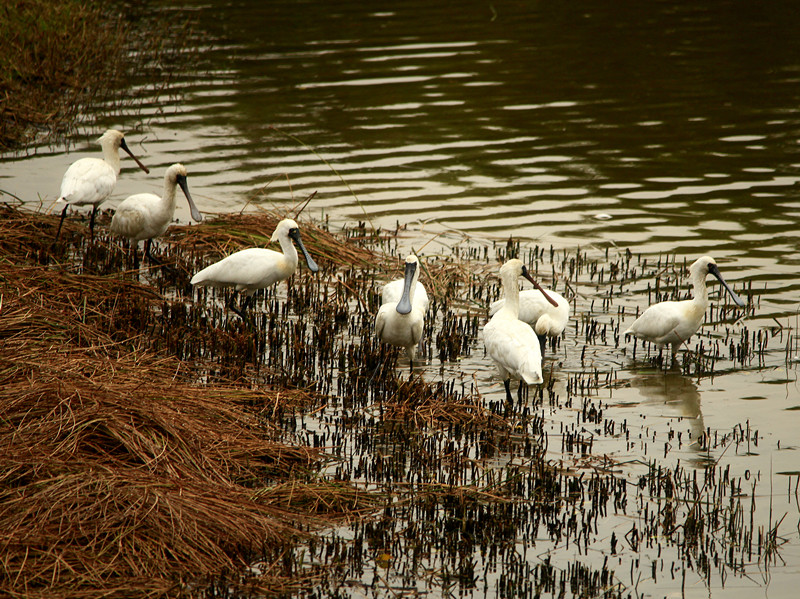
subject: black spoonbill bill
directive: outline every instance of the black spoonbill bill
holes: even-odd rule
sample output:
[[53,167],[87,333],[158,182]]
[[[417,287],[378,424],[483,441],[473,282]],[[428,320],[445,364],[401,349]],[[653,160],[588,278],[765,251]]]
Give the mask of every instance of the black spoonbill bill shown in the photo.
[[192,285],[219,287],[232,287],[246,296],[239,310],[233,304],[233,293],[227,306],[245,320],[245,312],[253,294],[258,290],[271,286],[291,276],[298,267],[298,255],[292,241],[296,242],[303,254],[309,269],[314,273],[320,269],[307,251],[301,239],[298,225],[293,219],[285,219],[279,222],[270,241],[279,241],[283,253],[261,248],[250,248],[236,252],[198,272],[191,280]]
[[694,295],[692,299],[680,301],[666,301],[655,304],[646,309],[624,334],[625,336],[632,335],[638,338],[655,344],[660,348],[671,344],[673,362],[681,344],[687,340],[699,329],[709,304],[707,287],[705,282],[707,275],[711,274],[716,277],[738,306],[745,307],[745,303],[729,286],[722,276],[714,259],[709,256],[703,256],[695,261],[690,267],[690,275],[693,283]]
[[123,148],[145,173],[150,172],[131,151],[126,144],[123,133],[114,129],[108,129],[98,140],[103,150],[104,158],[82,158],[72,163],[63,176],[60,193],[57,203],[65,202],[56,236],[57,242],[69,205],[80,206],[91,205],[90,231],[92,238],[95,215],[99,205],[109,197],[113,191],[120,169],[119,149]]
[[174,217],[176,189],[179,185],[188,202],[193,220],[200,222],[203,218],[196,206],[189,192],[186,169],[182,164],[176,163],[169,167],[165,174],[162,198],[152,193],[140,193],[129,196],[118,206],[112,218],[110,229],[116,235],[127,238],[132,241],[134,256],[134,268],[138,268],[137,247],[138,241],[145,240],[145,255],[154,262],[158,262],[150,253],[151,240],[165,232]]
[[[546,290],[548,298],[556,301],[557,306],[553,306],[551,302],[547,299],[539,289],[530,289],[519,292],[519,320],[527,323],[532,326],[539,339],[542,357],[544,356],[547,337],[559,337],[567,326],[570,314],[570,306],[568,301],[561,295],[551,290]],[[488,316],[493,317],[505,304],[505,299],[501,299],[491,303]]]
[[543,382],[541,367],[542,358],[539,340],[532,327],[527,323],[519,319],[520,302],[519,297],[518,278],[523,277],[529,280],[550,304],[557,308],[557,303],[532,277],[520,259],[511,259],[500,268],[500,276],[504,291],[504,305],[492,317],[483,328],[484,343],[487,352],[497,368],[506,390],[506,398],[509,403],[513,402],[510,387],[510,378],[520,381],[519,391],[523,384],[539,384]]
[[382,304],[376,316],[375,327],[377,337],[383,342],[399,347],[405,348],[412,372],[418,344],[422,336],[424,325],[424,318],[429,305],[429,301],[425,288],[419,281],[419,260],[413,253],[406,256],[405,263],[404,277],[386,284],[382,290]]

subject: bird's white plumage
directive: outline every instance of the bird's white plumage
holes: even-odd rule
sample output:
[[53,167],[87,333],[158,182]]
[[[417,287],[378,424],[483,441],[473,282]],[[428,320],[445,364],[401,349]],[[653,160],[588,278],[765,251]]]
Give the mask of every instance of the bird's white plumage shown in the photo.
[[194,285],[220,287],[232,287],[248,296],[260,289],[268,287],[292,275],[297,267],[298,259],[296,252],[289,241],[287,248],[291,247],[290,252],[284,247],[284,253],[262,248],[249,248],[234,253],[196,273],[190,282]]
[[[428,297],[424,287],[418,280],[419,274],[419,263],[417,257],[413,254],[409,254],[405,261],[406,268],[405,277],[386,284],[382,290],[382,298],[383,302],[376,315],[375,328],[377,337],[384,342],[405,349],[409,360],[413,364],[416,354],[418,344],[422,336],[424,325],[424,319],[429,303]],[[406,313],[398,312],[398,306],[402,310],[403,293],[406,287],[409,291],[410,311]]]
[[292,234],[300,245],[310,269],[315,272],[318,267],[306,252],[299,237],[297,222],[291,219],[283,219],[278,224],[270,240],[279,242],[283,253],[268,249],[258,248],[250,248],[236,252],[198,272],[191,280],[192,285],[219,287],[232,287],[249,297],[258,289],[268,287],[291,276],[296,270],[298,263],[298,254],[292,242]]
[[538,384],[543,381],[541,369],[542,360],[539,341],[532,327],[527,323],[519,319],[519,297],[518,278],[523,275],[523,263],[516,258],[505,263],[500,271],[504,292],[504,305],[499,308],[483,328],[484,343],[487,352],[497,368],[501,379],[505,381],[510,378],[523,381],[528,384]]
[[165,172],[163,195],[160,197],[151,193],[141,193],[132,195],[125,199],[117,208],[112,219],[110,228],[113,233],[136,242],[157,237],[164,233],[173,219],[175,208],[176,189],[180,184],[189,203],[193,219],[198,221],[202,220],[202,216],[197,209],[189,193],[186,182],[187,172],[185,167],[178,163],[169,167]]
[[82,158],[70,165],[63,177],[58,201],[77,206],[98,205],[107,199],[113,191],[119,170],[119,158],[115,167],[104,160],[95,158]]
[[[547,290],[548,295],[559,304],[556,308],[546,300],[542,292],[537,289],[529,289],[519,292],[519,320],[527,323],[532,326],[538,335],[559,336],[565,329],[569,320],[570,310],[569,302],[561,295],[551,290]],[[505,298],[493,302],[490,306],[489,311],[490,318],[505,305]]]
[[[58,201],[78,206],[90,205],[97,206],[108,198],[113,191],[120,168],[119,148],[123,147],[136,160],[124,144],[124,134],[117,130],[109,129],[98,139],[103,151],[104,159],[88,157],[80,159],[71,164],[62,178],[61,189]],[[137,160],[137,164],[146,171],[145,167]]]
[[[398,279],[385,284],[382,289],[382,304],[398,303],[402,296],[404,284],[404,279]],[[413,293],[411,299],[412,305],[422,307],[425,313],[429,306],[429,299],[425,288],[423,284],[418,281],[415,284]]]
[[731,290],[720,274],[713,258],[704,255],[690,266],[690,274],[693,285],[693,298],[688,300],[660,302],[649,307],[624,333],[655,344],[660,347],[671,345],[673,358],[682,343],[689,339],[700,327],[709,304],[708,295],[705,279],[708,274],[714,274],[739,306],[745,306],[744,302]]

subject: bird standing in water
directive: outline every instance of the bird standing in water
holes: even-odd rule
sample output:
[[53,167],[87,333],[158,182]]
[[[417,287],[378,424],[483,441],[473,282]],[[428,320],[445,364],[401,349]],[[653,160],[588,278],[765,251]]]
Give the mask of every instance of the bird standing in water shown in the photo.
[[670,344],[673,362],[680,346],[699,329],[709,304],[708,293],[705,280],[708,274],[714,275],[739,307],[743,307],[747,304],[732,290],[722,276],[714,259],[709,256],[703,256],[695,261],[689,268],[694,294],[692,299],[680,301],[666,301],[655,304],[646,309],[624,334],[625,336],[632,335],[638,338],[655,344],[660,348]]
[[375,329],[377,337],[382,341],[391,345],[404,348],[408,357],[412,374],[418,344],[421,338],[424,327],[424,319],[429,303],[427,293],[423,285],[418,281],[419,273],[419,260],[413,253],[406,256],[405,263],[404,277],[386,284],[382,291],[382,304],[376,316]]
[[258,290],[271,286],[291,276],[298,267],[298,255],[292,242],[296,242],[303,254],[309,269],[314,273],[320,269],[307,251],[301,239],[298,225],[293,219],[284,219],[278,223],[271,239],[280,243],[283,253],[261,248],[249,248],[236,252],[198,272],[191,280],[191,285],[218,287],[233,287],[246,297],[239,310],[233,304],[232,294],[227,306],[246,321],[245,313],[254,293]]
[[145,240],[145,255],[154,262],[158,263],[150,253],[151,240],[165,232],[174,217],[176,189],[179,185],[188,202],[193,219],[198,222],[202,221],[202,217],[189,192],[186,167],[176,162],[166,170],[162,197],[149,193],[134,194],[125,199],[117,208],[112,218],[110,229],[115,234],[130,239],[133,245],[134,259],[134,268],[138,268],[137,245],[140,240]]
[[517,259],[511,259],[500,268],[500,276],[504,291],[504,304],[492,317],[483,328],[483,335],[486,350],[495,365],[504,384],[507,402],[513,403],[510,387],[510,378],[520,381],[519,392],[524,384],[539,384],[543,382],[541,367],[542,358],[539,340],[532,327],[527,323],[519,320],[519,297],[518,278],[523,277],[530,281],[534,286],[550,304],[557,307],[557,303],[548,294],[532,277],[523,263]]

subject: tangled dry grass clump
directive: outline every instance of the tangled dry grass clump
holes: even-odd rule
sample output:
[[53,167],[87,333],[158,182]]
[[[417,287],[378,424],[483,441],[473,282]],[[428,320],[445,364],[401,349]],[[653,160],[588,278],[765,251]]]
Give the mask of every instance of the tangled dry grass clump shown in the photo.
[[[230,587],[247,585],[264,590],[288,591],[308,583],[315,576],[286,557],[295,543],[316,528],[375,509],[376,499],[345,484],[323,480],[316,474],[327,459],[322,452],[291,441],[267,418],[279,396],[283,404],[306,400],[303,390],[245,387],[239,384],[198,385],[190,365],[151,347],[152,326],[146,336],[140,325],[159,316],[163,299],[138,281],[41,264],[52,239],[53,218],[4,207],[0,211],[0,340],[0,548],[0,594],[11,597],[68,597],[173,595],[207,587],[227,574]],[[260,575],[245,581],[241,575],[255,558],[265,564]]]
[[[224,308],[225,296],[192,290],[191,274],[221,256],[248,246],[265,246],[282,215],[270,212],[218,216],[194,227],[173,227],[158,248],[164,266],[133,270],[130,249],[105,233],[109,215],[102,214],[92,243],[84,223],[73,217],[66,219],[59,244],[52,244],[58,217],[4,205],[0,207],[0,429],[0,595],[33,597],[160,596],[248,592],[293,593],[330,580],[336,570],[304,562],[299,547],[312,543],[317,531],[372,514],[396,499],[401,486],[390,493],[355,485],[325,435],[294,432],[299,421],[336,403],[352,411],[333,427],[366,426],[375,405],[383,415],[376,426],[402,439],[404,447],[418,443],[422,431],[479,430],[489,446],[503,445],[511,430],[506,418],[483,407],[479,397],[444,383],[399,376],[396,353],[375,342],[372,327],[380,283],[401,273],[394,234],[369,230],[362,223],[337,235],[316,223],[301,222],[303,241],[320,265],[320,273],[297,272],[284,300],[274,288],[260,295],[257,321],[247,324]],[[476,317],[457,317],[445,307],[448,288],[473,276],[465,266],[444,258],[426,263],[434,305],[431,323],[441,321],[444,332],[431,336],[429,353],[447,353],[475,333]],[[465,494],[475,486],[465,481]]]

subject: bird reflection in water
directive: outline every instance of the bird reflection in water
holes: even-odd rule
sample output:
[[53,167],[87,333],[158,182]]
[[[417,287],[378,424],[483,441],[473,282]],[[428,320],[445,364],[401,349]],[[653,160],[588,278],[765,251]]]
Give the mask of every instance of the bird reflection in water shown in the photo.
[[[696,454],[696,458],[692,461],[697,464],[708,460],[705,426],[701,406],[701,395],[697,385],[693,380],[675,371],[640,371],[629,380],[631,388],[638,390],[643,399],[641,406],[666,406],[666,410],[661,410],[661,415],[666,417],[677,416],[688,421],[691,438],[688,440],[689,446]],[[674,448],[679,448],[688,441],[679,429],[675,435],[682,435],[671,442]]]

